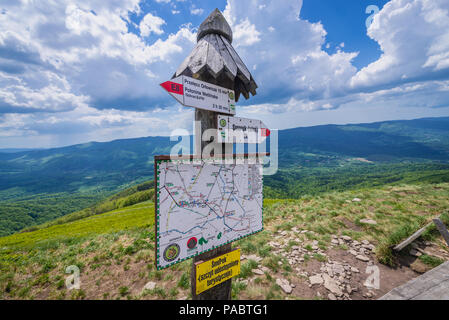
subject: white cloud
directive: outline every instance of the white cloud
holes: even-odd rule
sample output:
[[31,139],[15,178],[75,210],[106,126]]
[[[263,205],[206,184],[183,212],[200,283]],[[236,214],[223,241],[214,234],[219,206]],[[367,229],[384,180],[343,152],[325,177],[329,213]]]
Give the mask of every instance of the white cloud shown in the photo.
[[[52,138],[63,135],[69,141],[95,139],[96,134],[107,140],[107,136],[116,137],[119,132],[128,137],[138,132],[144,135],[157,134],[157,130],[168,134],[167,130],[174,121],[168,119],[156,121],[157,115],[151,113],[154,109],[167,106],[167,96],[158,84],[172,75],[180,62],[197,41],[190,25],[182,25],[178,31],[149,42],[147,35],[163,35],[164,20],[154,14],[141,15],[139,0],[115,0],[107,1],[91,0],[65,1],[48,3],[41,1],[22,3],[10,3],[2,4],[4,14],[0,15],[0,50],[7,53],[0,56],[0,137],[14,136],[22,143],[31,143],[18,137],[35,136],[44,141],[49,136],[48,144],[67,144]],[[130,14],[141,18],[140,26],[131,21]],[[141,34],[131,33],[131,27],[139,27]]]
[[165,32],[161,29],[162,25],[166,24],[165,20],[159,17],[155,16],[150,13],[147,13],[141,21],[139,26],[142,38],[143,37],[148,37],[152,32],[158,35],[160,35],[164,33]]
[[377,14],[368,30],[368,35],[374,40],[378,42],[383,52],[380,59],[370,64],[355,75],[351,81],[351,86],[356,89],[394,85],[401,83],[426,79],[437,79],[441,77],[441,72],[449,72],[449,2],[445,0],[393,0],[386,4],[382,10]]
[[[273,113],[333,109],[346,104],[357,103],[363,104],[369,100],[382,102],[392,106],[442,107],[447,96],[438,80],[448,78],[449,68],[449,2],[442,0],[392,0],[376,15],[367,35],[379,43],[383,53],[379,60],[358,71],[352,62],[359,52],[344,52],[345,43],[341,41],[332,55],[323,50],[331,46],[326,41],[327,32],[321,23],[312,23],[298,19],[303,1],[295,0],[284,1],[282,7],[276,1],[264,1],[263,10],[251,10],[252,2],[228,0],[224,14],[234,30],[234,45],[245,62],[250,66],[257,65],[257,69],[253,71],[253,75],[259,86],[258,95],[251,100],[255,103],[253,110]],[[419,81],[423,88],[407,84]],[[268,103],[259,103],[265,100],[275,101]]]
[[[90,140],[106,141],[114,138],[169,134],[174,126],[191,126],[192,110],[174,107],[175,102],[168,102],[171,107],[167,109],[167,95],[157,85],[168,79],[194,46],[196,35],[191,25],[184,25],[170,34],[162,29],[170,22],[166,16],[167,22],[154,11],[142,13],[138,0],[61,0],[50,4],[40,1],[2,4],[5,14],[0,15],[0,50],[9,54],[0,56],[0,142],[13,141],[25,145],[31,135],[50,145],[66,144]],[[392,0],[377,14],[367,33],[384,51],[380,59],[359,71],[351,62],[359,53],[345,51],[344,43],[340,40],[335,53],[329,54],[323,48],[331,48],[324,25],[299,19],[302,0],[284,0],[281,4],[276,0],[250,1],[227,0],[224,14],[234,31],[233,45],[252,72],[258,86],[258,95],[250,100],[255,105],[240,107],[241,115],[260,115],[270,121],[273,117],[281,126],[292,125],[308,111],[320,110],[316,114],[330,114],[339,108],[351,108],[355,110],[394,110],[410,108],[445,108],[449,100],[449,3],[445,0]],[[172,0],[156,0],[160,2],[169,3],[172,14],[179,13]],[[192,14],[203,14],[204,10],[191,6]]]
[[[34,80],[31,77],[23,78],[8,75],[0,71],[0,113],[11,113],[48,112],[56,112],[72,110],[87,103],[89,97],[72,94],[70,85],[65,78],[61,77],[54,73],[47,71],[39,73],[39,85],[33,87],[26,84]],[[35,73],[31,76],[37,76]]]
[[253,75],[259,87],[256,101],[267,100],[278,100],[278,104],[282,104],[286,101],[305,101],[297,107],[308,111],[313,107],[320,108],[317,104],[307,102],[307,100],[315,100],[344,94],[350,79],[355,74],[356,69],[351,63],[358,53],[337,52],[331,56],[322,49],[327,33],[321,23],[312,23],[298,19],[303,1],[293,0],[284,1],[281,7],[277,1],[265,1],[263,10],[251,10],[252,2],[228,0],[224,13],[234,32],[234,39],[233,44],[238,50],[239,54],[247,65],[257,65],[257,69]]
[[[98,108],[133,108],[132,104],[126,107],[126,102],[115,105],[113,100],[147,101],[148,109],[152,107],[151,101],[156,101],[162,97],[157,84],[162,75],[169,76],[171,71],[167,69],[167,63],[180,60],[194,44],[195,36],[188,25],[181,27],[177,33],[170,34],[164,39],[158,39],[152,43],[146,43],[142,38],[128,30],[128,15],[132,12],[139,14],[138,1],[93,1],[61,1],[48,6],[38,1],[18,7],[6,7],[7,12],[0,21],[0,45],[11,52],[7,60],[0,60],[0,71],[7,73],[15,72],[14,77],[3,78],[3,91],[7,90],[9,95],[15,97],[2,100],[4,105],[24,107],[28,105],[40,110],[58,110],[62,104],[60,98],[65,97],[69,100],[76,101],[72,96],[91,103]],[[160,18],[148,13],[142,19],[140,26],[142,35],[146,36],[152,33],[159,34],[163,32],[160,28],[165,22]],[[39,92],[45,92],[45,88],[49,89],[58,88],[54,94],[62,97],[49,99],[45,104],[35,104]],[[45,85],[47,77],[40,77],[44,74],[51,75],[53,85]],[[58,82],[65,81],[67,85],[54,85]],[[173,71],[177,65],[172,65]]]
[[[248,19],[246,19],[234,27],[233,34],[235,42],[240,46],[250,46],[260,41],[260,32],[256,30],[255,26],[250,23]],[[274,30],[274,28],[270,26],[269,29],[272,33]]]
[[197,8],[193,7],[190,9],[190,13],[193,15],[202,15],[204,13],[204,9],[200,8]]

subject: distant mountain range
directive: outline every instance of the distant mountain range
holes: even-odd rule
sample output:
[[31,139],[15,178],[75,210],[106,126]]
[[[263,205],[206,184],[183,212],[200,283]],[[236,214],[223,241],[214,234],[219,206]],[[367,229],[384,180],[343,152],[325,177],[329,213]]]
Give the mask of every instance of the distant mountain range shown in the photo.
[[[18,188],[24,192],[75,192],[90,189],[112,190],[121,185],[153,179],[153,155],[169,154],[172,146],[177,142],[171,142],[168,137],[147,137],[145,138],[119,140],[103,143],[94,142],[60,148],[40,150],[0,153],[0,190]],[[329,125],[291,129],[279,131],[279,159],[281,168],[303,166],[307,167],[324,166],[338,166],[344,160],[350,158],[358,158],[362,161],[382,162],[423,161],[432,161],[445,162],[449,160],[449,117],[445,118],[431,118],[406,121],[390,121],[367,124]]]
[[[284,130],[279,132],[279,171],[275,176],[264,176],[264,198],[295,198],[324,192],[376,187],[388,184],[415,183],[434,183],[449,182],[449,117],[406,121],[390,121],[368,124],[330,125]],[[61,148],[34,150],[10,150],[0,152],[0,236],[11,234],[24,228],[41,224],[89,207],[86,212],[97,211],[93,206],[100,206],[105,199],[117,192],[154,178],[153,156],[169,154],[171,149],[177,142],[171,142],[168,137],[148,137],[144,138],[119,140],[103,143],[94,142]]]
[[30,151],[41,150],[43,150],[43,148],[39,149],[29,148],[0,148],[0,153],[14,153]]

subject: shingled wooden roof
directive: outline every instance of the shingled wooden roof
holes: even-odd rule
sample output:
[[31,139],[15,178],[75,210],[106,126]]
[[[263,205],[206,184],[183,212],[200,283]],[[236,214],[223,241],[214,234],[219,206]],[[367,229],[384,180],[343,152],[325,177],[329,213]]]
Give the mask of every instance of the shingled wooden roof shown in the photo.
[[251,74],[233,47],[232,42],[233,37],[231,28],[222,14],[218,9],[215,9],[200,26],[197,36],[197,44],[190,54],[179,67],[173,78],[184,75],[215,84],[234,90],[236,95],[237,102],[241,93],[248,100],[249,94],[256,95],[257,86]]

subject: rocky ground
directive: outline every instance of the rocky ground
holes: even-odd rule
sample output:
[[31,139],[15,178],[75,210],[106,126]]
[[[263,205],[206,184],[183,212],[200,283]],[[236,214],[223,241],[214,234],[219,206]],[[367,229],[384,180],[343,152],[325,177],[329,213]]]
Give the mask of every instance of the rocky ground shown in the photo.
[[[293,275],[284,276],[275,274],[275,282],[287,296],[309,299],[349,300],[356,299],[377,299],[394,288],[416,277],[421,273],[430,270],[429,266],[419,262],[416,258],[423,254],[436,256],[444,260],[449,260],[449,255],[448,251],[441,249],[429,242],[416,242],[408,254],[403,255],[401,266],[397,268],[390,268],[377,262],[374,253],[376,246],[366,240],[358,241],[344,235],[340,236],[332,235],[329,247],[325,250],[321,248],[318,239],[298,245],[288,246],[289,242],[297,240],[300,235],[314,235],[314,231],[304,230],[299,230],[295,227],[290,231],[281,231],[276,234],[276,239],[267,243],[272,249],[272,253],[284,257],[293,271]],[[252,269],[253,277],[240,281],[249,287],[258,278],[272,274],[272,270],[262,264],[263,258],[253,254],[242,256],[242,261],[251,260],[257,263],[257,267]],[[283,262],[279,261],[278,265],[282,268]],[[407,265],[411,260],[415,260]]]

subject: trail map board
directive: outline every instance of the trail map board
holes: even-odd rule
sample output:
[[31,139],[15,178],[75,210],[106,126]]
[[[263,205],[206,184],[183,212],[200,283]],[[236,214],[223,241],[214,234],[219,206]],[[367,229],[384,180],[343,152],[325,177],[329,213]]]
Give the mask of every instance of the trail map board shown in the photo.
[[262,191],[263,187],[261,163],[251,164],[226,164],[221,162],[180,160],[161,160],[155,157],[156,181],[156,264],[158,269],[162,269],[200,254],[263,230],[262,215]]

